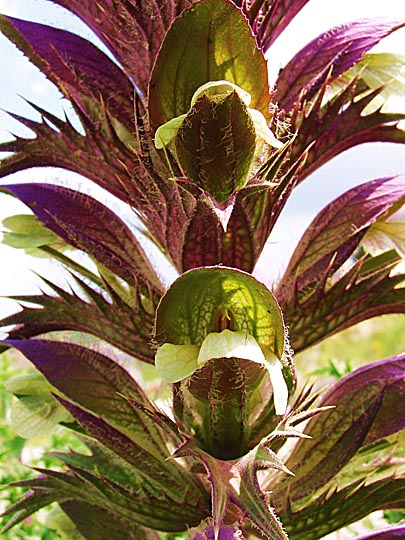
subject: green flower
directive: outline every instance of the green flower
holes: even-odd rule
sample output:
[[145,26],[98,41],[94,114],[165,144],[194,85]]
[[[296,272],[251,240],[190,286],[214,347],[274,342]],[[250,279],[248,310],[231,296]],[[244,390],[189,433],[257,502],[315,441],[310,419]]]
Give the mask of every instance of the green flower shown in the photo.
[[267,288],[250,275],[237,270],[221,267],[212,267],[192,270],[179,277],[167,291],[158,307],[156,319],[156,338],[160,345],[155,356],[155,362],[158,373],[168,382],[175,383],[190,377],[199,369],[216,359],[231,358],[254,362],[268,371],[273,388],[273,398],[277,415],[285,414],[288,397],[288,388],[283,371],[288,365],[288,348],[286,344],[285,330],[281,312],[273,295]]
[[[235,84],[224,80],[218,81],[211,81],[199,87],[192,97],[190,110],[196,104],[197,100],[204,95],[213,100],[217,100],[225,97],[235,91],[246,107],[249,107],[251,100],[251,95],[246,91]],[[261,149],[264,143],[276,148],[284,146],[274,135],[268,126],[264,115],[256,109],[246,108],[254,125],[256,136],[256,145]],[[156,132],[154,141],[157,149],[161,149],[169,146],[171,142],[175,139],[178,131],[186,118],[188,113],[186,113],[172,119],[159,127]]]
[[288,388],[282,373],[283,365],[268,346],[259,344],[253,336],[242,332],[226,329],[221,332],[214,332],[207,335],[200,347],[196,345],[177,345],[169,343],[163,344],[156,353],[155,364],[159,375],[167,381],[172,383],[177,382],[191,375],[210,360],[221,358],[236,358],[249,360],[262,365],[267,369],[273,386],[273,398],[277,415],[282,415],[286,412],[288,397]]
[[249,108],[252,95],[236,85],[224,80],[205,83],[192,96],[190,111],[170,120],[158,128],[155,135],[155,146],[159,149],[169,149],[178,163],[185,177],[214,197],[220,203],[227,201],[232,194],[246,185],[254,162],[261,152],[265,144],[278,148],[282,146],[268,127],[265,117],[259,110]]

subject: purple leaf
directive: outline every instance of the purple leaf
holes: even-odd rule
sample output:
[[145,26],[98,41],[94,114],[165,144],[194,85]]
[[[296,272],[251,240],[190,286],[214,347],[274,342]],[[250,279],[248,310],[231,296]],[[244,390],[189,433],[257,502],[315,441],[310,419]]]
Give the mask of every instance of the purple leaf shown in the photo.
[[357,323],[382,314],[405,312],[405,290],[403,286],[404,278],[403,274],[390,275],[393,269],[401,262],[401,257],[393,250],[378,256],[358,260],[349,270],[330,287],[328,286],[329,270],[312,286],[302,292],[302,299],[297,292],[294,298],[285,303],[281,304],[285,318],[290,330],[290,344],[296,352],[300,351],[313,344]]
[[[140,497],[139,503],[150,503],[145,505],[148,511],[148,520],[138,521],[142,524],[159,530],[176,531],[186,529],[186,524],[195,525],[207,516],[207,506],[201,496],[205,496],[204,489],[198,479],[186,471],[183,467],[173,460],[167,461],[167,453],[157,458],[145,451],[142,447],[100,418],[61,398],[57,398],[76,419],[84,430],[92,437],[98,440],[111,451],[129,464],[139,476],[140,491],[151,496],[155,500],[148,500],[144,495]],[[187,499],[183,498],[185,488],[187,492]],[[134,505],[139,504],[134,498]],[[105,483],[105,479],[101,478],[101,482]],[[85,471],[81,472],[86,476]]]
[[160,429],[159,413],[130,375],[114,361],[99,353],[77,345],[36,339],[32,340],[5,341],[26,356],[54,387],[81,407],[58,396],[63,406],[69,410],[86,432],[118,455],[154,484],[157,489],[175,500],[182,497],[182,485],[186,478],[189,488],[188,494],[190,506],[194,496],[200,496],[203,492],[199,479],[191,476],[174,460],[167,461],[169,454],[168,443],[179,444],[179,435],[173,423],[166,422],[164,435]]
[[[339,490],[327,490],[306,506],[295,511],[288,507],[281,511],[281,518],[291,538],[305,538],[305,540],[316,540],[327,535],[332,532],[357,521],[375,511],[393,508],[403,508],[405,501],[405,480],[401,478],[386,478],[364,485],[364,482],[357,482]],[[399,536],[383,536],[382,540],[391,540]],[[370,540],[374,539],[373,535]]]
[[25,307],[21,311],[11,315],[0,321],[2,327],[16,325],[9,333],[10,339],[25,339],[49,332],[63,330],[70,330],[88,333],[102,339],[134,357],[148,363],[154,363],[154,352],[149,345],[149,341],[153,326],[154,315],[143,309],[141,300],[138,291],[134,292],[134,298],[138,297],[138,303],[139,309],[135,310],[120,300],[114,293],[110,290],[111,301],[107,301],[103,296],[77,277],[72,278],[79,289],[80,295],[73,292],[68,292],[58,287],[51,282],[42,278],[53,294],[29,295],[12,297],[18,302],[37,305],[43,308]]
[[247,19],[261,49],[266,51],[277,38],[285,29],[295,16],[306,4],[309,0],[275,0],[271,3],[264,0],[232,0],[234,4],[241,8]]
[[67,188],[48,184],[12,184],[1,187],[10,192],[30,208],[41,222],[68,243],[79,249],[83,250],[114,273],[131,283],[138,277],[144,284],[149,284],[157,293],[162,293],[164,288],[135,236],[118,216],[105,206],[89,196]]
[[[14,141],[0,144],[0,150],[15,153],[11,157],[5,158],[0,167],[0,177],[32,167],[52,166],[74,171],[88,178],[125,202],[131,204],[148,230],[151,237],[169,256],[178,270],[182,272],[182,244],[189,222],[193,215],[196,203],[193,196],[171,180],[167,180],[170,176],[167,166],[151,147],[152,143],[143,134],[140,154],[135,153],[122,143],[111,123],[97,127],[82,117],[86,130],[86,137],[79,134],[68,121],[63,121],[38,107],[34,107],[43,117],[42,123],[11,115],[33,131],[38,136],[33,139],[18,138]],[[139,128],[143,133],[146,128],[138,115]]]
[[[62,405],[74,416],[84,430],[133,467],[142,478],[153,484],[156,492],[182,504],[175,505],[179,514],[189,515],[194,524],[204,517],[201,512],[203,508],[198,509],[197,501],[205,492],[198,478],[188,474],[179,463],[173,460],[168,461],[169,451],[167,445],[170,440],[177,445],[179,436],[172,423],[166,424],[165,435],[159,430],[160,425],[153,417],[159,418],[159,414],[138,385],[123,368],[108,358],[94,351],[73,344],[40,340],[5,341],[24,354],[45,376],[53,386],[80,406],[57,396]],[[184,481],[188,484],[188,494],[187,505],[183,500]],[[167,429],[170,424],[172,433]]]
[[[131,446],[133,441],[138,451],[145,455],[145,459],[163,463],[168,454],[167,444],[153,419],[153,413],[159,414],[138,385],[126,371],[108,357],[84,347],[67,343],[36,339],[37,340],[21,340],[5,342],[23,353],[47,379],[57,389],[72,400],[89,410],[102,416],[105,423],[105,436],[119,432],[124,446]],[[151,410],[149,415],[142,407]],[[177,433],[172,434],[177,443]],[[105,440],[101,439],[105,445]],[[134,405],[129,400],[133,401]]]
[[391,527],[383,530],[375,531],[371,533],[364,536],[359,537],[355,540],[403,540],[405,537],[405,525],[398,525],[400,526]]
[[186,234],[184,240],[182,254],[182,267],[184,271],[202,266],[212,266],[222,262],[221,251],[221,238],[223,233],[223,229],[217,216],[214,211],[212,203],[202,194],[198,199],[194,214],[188,225]]
[[[87,408],[101,415],[112,424],[137,437],[138,443],[144,443],[149,447],[155,435],[148,432],[145,422],[141,414],[130,405],[125,398],[132,398],[138,403],[152,409],[152,404],[139,386],[125,370],[108,357],[84,347],[69,343],[38,339],[33,340],[6,340],[5,343],[15,348],[25,355],[48,380],[57,389],[72,400]],[[158,443],[159,438],[154,441],[156,449],[162,446],[162,442]]]
[[[362,113],[368,104],[379,94],[381,89],[376,90],[362,97],[357,98],[356,91],[361,92],[361,86],[355,79],[332,101],[322,107],[322,99],[329,79],[327,79],[318,95],[314,104],[310,107],[309,112],[302,113],[305,118],[292,121],[291,130],[298,132],[292,148],[291,159],[297,159],[306,151],[307,158],[299,176],[299,183],[323,164],[344,151],[362,143],[371,142],[388,142],[405,143],[405,133],[399,126],[399,122],[405,118],[404,113],[383,113],[377,110],[369,114]],[[305,108],[306,104],[302,102],[301,107]]]
[[144,204],[144,198],[143,189],[152,183],[139,156],[123,144],[107,117],[106,122],[101,125],[95,125],[84,116],[79,114],[86,134],[82,135],[72,126],[68,120],[63,120],[30,103],[33,108],[41,115],[41,121],[37,122],[14,114],[9,114],[14,118],[33,131],[36,137],[32,139],[18,137],[13,141],[1,143],[0,150],[15,153],[1,162],[0,176],[4,177],[9,174],[33,167],[59,167],[76,172],[88,178],[125,202],[133,202],[139,199]]
[[92,0],[55,0],[55,2],[73,12],[87,24],[107,46],[121,64],[128,77],[135,82],[145,97],[151,69],[164,36],[174,19],[187,7],[193,4],[193,0],[162,0],[146,3],[135,0],[128,1],[120,0],[100,0],[96,2]]
[[[257,259],[259,250],[254,241],[249,212],[245,207],[243,198],[236,197],[235,203],[229,207],[230,215],[225,231],[221,219],[224,210],[211,198],[195,186],[191,191],[189,186],[185,188],[195,195],[197,203],[190,220],[183,222],[183,229],[185,233],[182,246],[182,267],[183,271],[202,266],[209,266],[221,264],[225,266],[237,268],[247,272],[251,272]],[[184,185],[183,179],[180,185]]]
[[[64,472],[53,470],[35,469],[41,476],[14,483],[14,486],[27,488],[31,489],[31,494],[17,502],[6,510],[7,514],[17,513],[15,522],[19,522],[37,509],[54,501],[60,503],[71,501],[83,502],[87,505],[89,500],[95,506],[106,510],[107,514],[111,512],[129,525],[132,532],[139,525],[155,529],[171,531],[182,530],[186,528],[186,516],[196,514],[191,524],[197,524],[200,520],[205,518],[208,512],[206,501],[196,499],[191,496],[184,500],[184,490],[190,495],[189,486],[183,485],[178,491],[179,497],[172,499],[158,492],[157,486],[145,481],[139,475],[129,490],[102,475],[98,471],[90,472],[77,466],[69,466],[68,471]],[[169,480],[165,487],[170,485]]]
[[28,57],[59,89],[68,99],[72,98],[84,114],[89,114],[88,98],[97,103],[103,102],[110,113],[130,130],[134,130],[134,121],[133,86],[120,69],[103,53],[88,41],[72,33],[40,24],[2,16],[0,20],[0,30],[25,53]]
[[390,276],[390,272],[401,258],[392,251],[376,257],[361,258],[339,276],[337,272],[353,253],[370,225],[401,206],[404,197],[405,175],[401,175],[372,181],[356,187],[342,195],[322,210],[304,233],[276,290],[276,295],[281,305],[287,324],[290,328],[291,346],[298,351],[332,334],[356,323],[379,314],[403,312],[404,289],[398,287],[402,280],[400,275]]
[[332,79],[337,78],[360,60],[363,54],[379,42],[379,41],[404,25],[404,21],[385,19],[364,19],[336,27],[314,39],[291,60],[282,71],[276,83],[276,92],[273,99],[282,110],[290,111],[299,98],[308,100],[321,86],[330,69],[333,68]]
[[237,268],[246,272],[252,272],[256,261],[260,252],[260,247],[256,245],[255,239],[254,228],[252,227],[251,218],[243,202],[237,196],[227,227],[227,231],[221,231],[222,235],[222,258],[221,262],[225,266]]
[[354,394],[363,395],[380,392],[384,393],[382,403],[365,439],[364,444],[369,444],[395,433],[405,428],[405,415],[398,414],[399,410],[405,410],[405,355],[370,364],[360,368],[345,377],[336,383],[322,399],[318,406],[344,403],[352,399]]
[[330,266],[335,269],[341,265],[353,252],[362,236],[370,225],[395,208],[399,208],[405,199],[405,174],[367,182],[348,191],[327,205],[315,218],[309,226],[301,239],[277,288],[277,297],[281,303],[291,302],[295,294],[301,294],[305,289],[321,279]]
[[277,507],[286,503],[287,492],[290,501],[297,501],[328,484],[362,446],[398,431],[404,427],[403,419],[394,416],[393,402],[397,402],[399,409],[404,398],[404,385],[405,357],[401,356],[360,368],[339,381],[324,395],[319,403],[319,407],[332,406],[334,407],[311,419],[305,429],[305,434],[309,435],[311,439],[300,439],[296,445],[291,456],[285,465],[296,475],[292,478],[284,478],[273,491]]

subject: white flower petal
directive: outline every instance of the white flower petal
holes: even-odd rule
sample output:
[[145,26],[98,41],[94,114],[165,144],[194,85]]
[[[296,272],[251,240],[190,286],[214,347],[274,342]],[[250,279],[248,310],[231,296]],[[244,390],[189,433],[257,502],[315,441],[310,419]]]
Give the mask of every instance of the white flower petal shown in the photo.
[[273,398],[275,406],[275,411],[277,415],[284,415],[287,408],[288,398],[288,388],[282,372],[283,366],[279,359],[274,354],[272,350],[267,346],[261,346],[265,357],[265,365],[268,370],[273,388]]
[[203,94],[214,95],[229,93],[235,91],[238,93],[239,97],[248,108],[251,101],[251,95],[246,91],[235,84],[225,80],[220,80],[218,81],[211,81],[199,87],[193,95],[191,102],[191,107],[193,107],[199,97],[201,97]]
[[274,135],[268,126],[265,118],[263,114],[258,110],[249,108],[248,111],[250,114],[255,127],[256,133],[256,137],[261,139],[269,145],[276,148],[280,148],[284,145]]
[[168,343],[164,343],[157,351],[155,358],[155,364],[158,374],[167,381],[172,383],[177,382],[191,375],[199,367],[197,361],[199,346],[193,345],[176,345]]
[[184,114],[174,118],[162,125],[158,128],[155,134],[154,142],[156,149],[161,149],[167,146],[176,136],[178,131],[187,115]]
[[255,338],[244,332],[232,331],[227,329],[219,333],[214,332],[207,335],[201,346],[197,361],[200,366],[209,360],[215,358],[240,358],[263,364],[265,363],[265,358],[262,351]]

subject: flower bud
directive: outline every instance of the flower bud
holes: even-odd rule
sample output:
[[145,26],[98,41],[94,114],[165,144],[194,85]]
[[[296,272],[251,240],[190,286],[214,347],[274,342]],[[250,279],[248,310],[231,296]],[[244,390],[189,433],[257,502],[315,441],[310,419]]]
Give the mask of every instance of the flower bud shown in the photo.
[[179,277],[164,295],[158,307],[156,317],[156,340],[161,344],[156,354],[156,367],[160,375],[169,382],[177,383],[174,390],[174,403],[177,416],[199,440],[205,450],[222,459],[232,459],[246,452],[256,440],[254,434],[259,434],[271,418],[285,413],[288,399],[288,389],[293,383],[292,373],[282,315],[277,303],[271,292],[249,274],[237,270],[221,267],[211,267],[192,270]]
[[246,185],[254,158],[258,155],[264,143],[277,147],[283,146],[271,132],[262,113],[254,109],[248,109],[251,98],[250,94],[234,84],[226,81],[217,81],[207,83],[199,88],[192,97],[190,109],[187,113],[173,119],[158,128],[155,137],[155,144],[157,148],[167,147],[171,150],[184,174],[190,180],[213,196],[220,203],[227,201],[232,194]]

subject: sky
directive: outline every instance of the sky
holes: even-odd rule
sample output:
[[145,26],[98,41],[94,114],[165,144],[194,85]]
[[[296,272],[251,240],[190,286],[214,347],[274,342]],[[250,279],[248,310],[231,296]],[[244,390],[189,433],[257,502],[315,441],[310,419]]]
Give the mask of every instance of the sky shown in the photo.
[[[257,267],[257,276],[265,282],[278,276],[304,230],[318,211],[338,195],[360,182],[405,171],[405,145],[381,144],[374,143],[358,147],[342,154],[320,169],[296,189],[271,236],[263,257]],[[271,49],[268,59],[270,79],[304,45],[319,34],[340,23],[361,18],[379,16],[405,19],[405,2],[401,0],[341,0],[337,2],[329,0],[310,0],[293,22]],[[63,110],[69,111],[69,104],[63,100],[57,90],[35,67],[31,66],[18,50],[0,35],[0,108],[36,119],[33,109],[23,100],[21,95],[61,117]],[[30,269],[56,279],[60,277],[60,268],[52,262],[49,270],[49,263],[28,257],[22,252],[0,245],[0,296],[36,292],[38,281]],[[0,0],[0,13],[55,26],[77,33],[101,46],[90,30],[75,17],[62,8],[47,0]],[[22,172],[8,178],[6,182],[44,181],[72,185],[89,192],[90,185],[77,175],[60,170],[39,169]],[[0,109],[0,141],[10,140],[10,132],[22,135],[29,133]],[[405,29],[379,43],[378,50],[405,54]],[[8,196],[0,195],[0,221],[9,215],[28,212],[26,208]],[[15,311],[16,307],[12,301],[0,298],[0,317]],[[97,197],[102,200],[106,196],[97,190]]]

